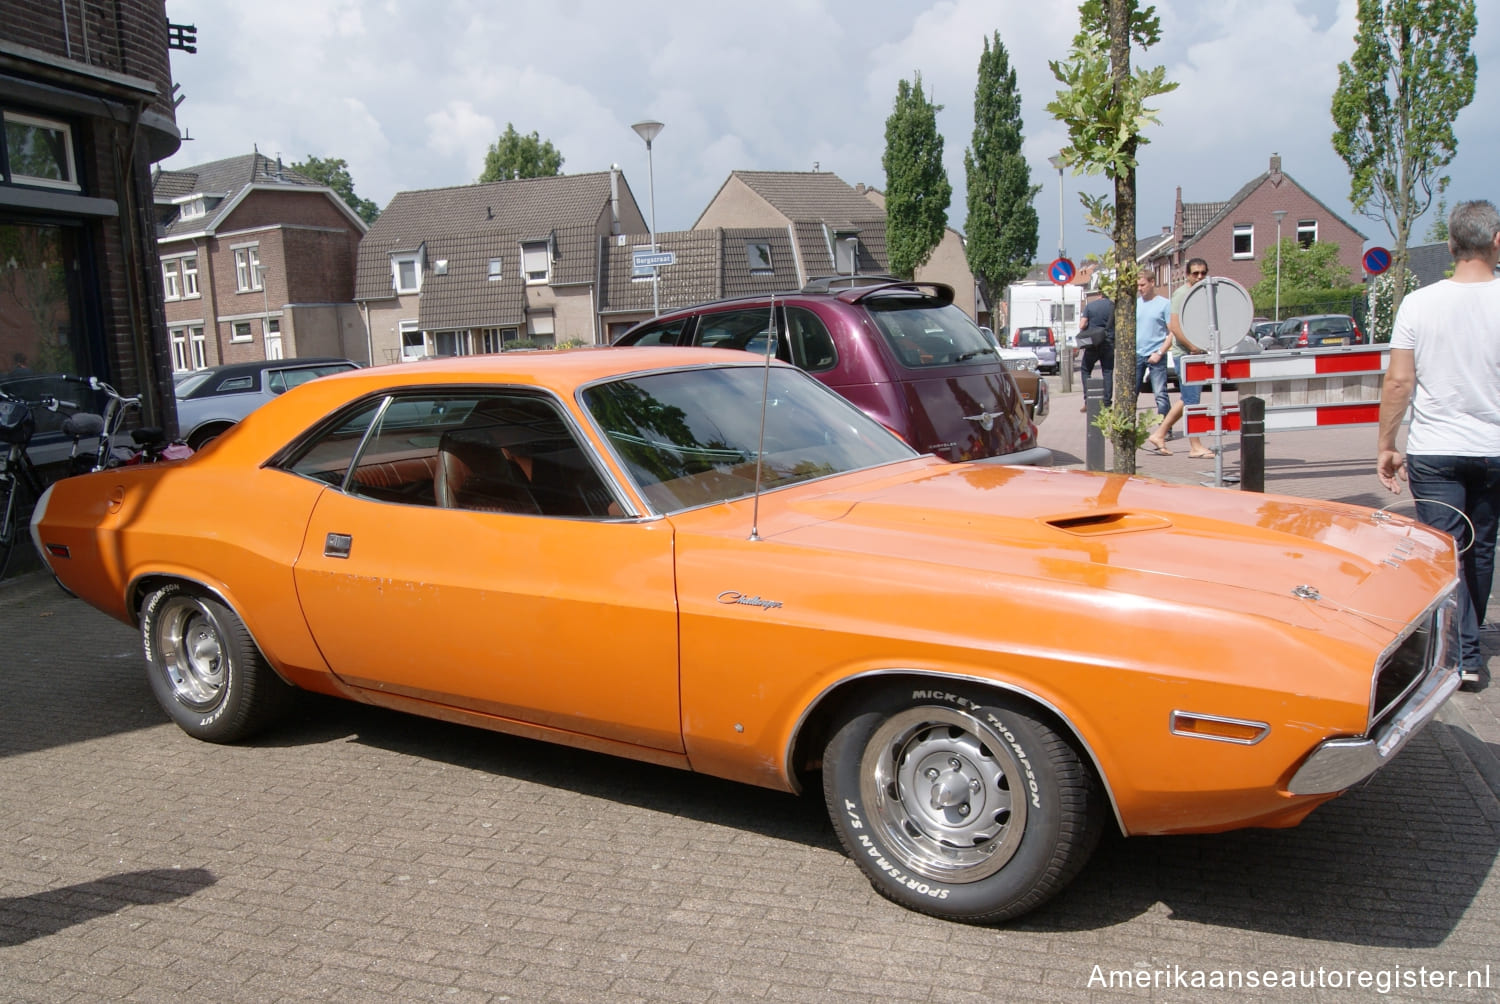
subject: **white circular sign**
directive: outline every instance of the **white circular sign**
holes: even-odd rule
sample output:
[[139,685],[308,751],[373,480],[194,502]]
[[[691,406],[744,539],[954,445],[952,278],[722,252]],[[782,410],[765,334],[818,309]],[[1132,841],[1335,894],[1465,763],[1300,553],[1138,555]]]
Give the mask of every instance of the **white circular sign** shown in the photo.
[[1181,313],[1181,326],[1189,340],[1206,350],[1210,348],[1209,341],[1210,329],[1217,328],[1220,348],[1232,346],[1248,333],[1254,316],[1253,302],[1249,293],[1243,286],[1231,279],[1223,277],[1210,277],[1199,282],[1190,289],[1183,303]]

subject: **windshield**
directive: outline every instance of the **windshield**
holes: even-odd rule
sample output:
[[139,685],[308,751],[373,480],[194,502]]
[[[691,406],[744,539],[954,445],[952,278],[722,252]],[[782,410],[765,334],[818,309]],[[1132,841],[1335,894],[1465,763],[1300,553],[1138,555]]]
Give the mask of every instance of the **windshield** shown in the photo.
[[213,375],[213,371],[208,370],[180,374],[174,377],[174,393],[179,399],[187,397]]
[[949,366],[958,364],[995,361],[994,349],[975,323],[959,308],[951,304],[940,306],[925,298],[877,297],[864,302],[882,334],[903,365],[913,368]]
[[761,487],[769,489],[915,457],[916,453],[880,425],[802,372],[784,367],[745,366],[677,371],[618,380],[586,389],[582,401],[648,500],[665,513],[747,496],[754,492],[764,396],[764,450],[761,467]]

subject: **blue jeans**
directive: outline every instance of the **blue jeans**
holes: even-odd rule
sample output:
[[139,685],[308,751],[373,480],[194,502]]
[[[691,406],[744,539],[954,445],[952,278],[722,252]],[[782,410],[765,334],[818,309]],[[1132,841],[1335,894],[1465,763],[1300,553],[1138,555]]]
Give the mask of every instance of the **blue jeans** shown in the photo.
[[1167,366],[1165,357],[1152,364],[1147,357],[1138,356],[1134,387],[1138,390],[1143,379],[1149,374],[1151,387],[1154,395],[1157,413],[1164,416],[1170,411],[1170,402],[1167,390]]
[[1478,626],[1484,619],[1492,585],[1497,531],[1500,527],[1500,457],[1473,457],[1438,455],[1407,456],[1407,471],[1419,521],[1453,536],[1462,552],[1460,582],[1460,623],[1462,664],[1466,668],[1482,667]]

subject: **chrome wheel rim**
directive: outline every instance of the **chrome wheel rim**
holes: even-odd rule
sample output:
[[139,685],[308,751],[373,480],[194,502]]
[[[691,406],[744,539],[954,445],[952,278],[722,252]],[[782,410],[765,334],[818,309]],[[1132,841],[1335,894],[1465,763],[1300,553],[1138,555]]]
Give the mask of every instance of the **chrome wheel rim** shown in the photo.
[[969,883],[994,874],[1012,858],[1024,832],[1027,813],[1027,777],[1005,740],[996,731],[969,714],[948,708],[924,707],[898,713],[882,724],[867,742],[861,763],[861,795],[878,835],[909,870],[926,878]]
[[220,702],[228,675],[230,658],[220,623],[201,601],[190,597],[175,597],[166,601],[158,613],[155,640],[156,660],[164,673],[175,700],[186,707],[201,711],[211,709]]

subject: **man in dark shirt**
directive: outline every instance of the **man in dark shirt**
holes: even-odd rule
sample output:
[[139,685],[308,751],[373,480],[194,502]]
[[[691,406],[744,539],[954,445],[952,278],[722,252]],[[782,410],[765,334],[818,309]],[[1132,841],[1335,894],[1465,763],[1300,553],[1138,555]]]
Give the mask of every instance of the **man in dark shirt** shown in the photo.
[[1080,365],[1081,381],[1086,382],[1092,372],[1096,362],[1100,364],[1104,381],[1103,404],[1110,407],[1113,397],[1113,383],[1115,331],[1114,326],[1114,308],[1112,302],[1100,290],[1089,290],[1083,310],[1077,342],[1083,349]]

